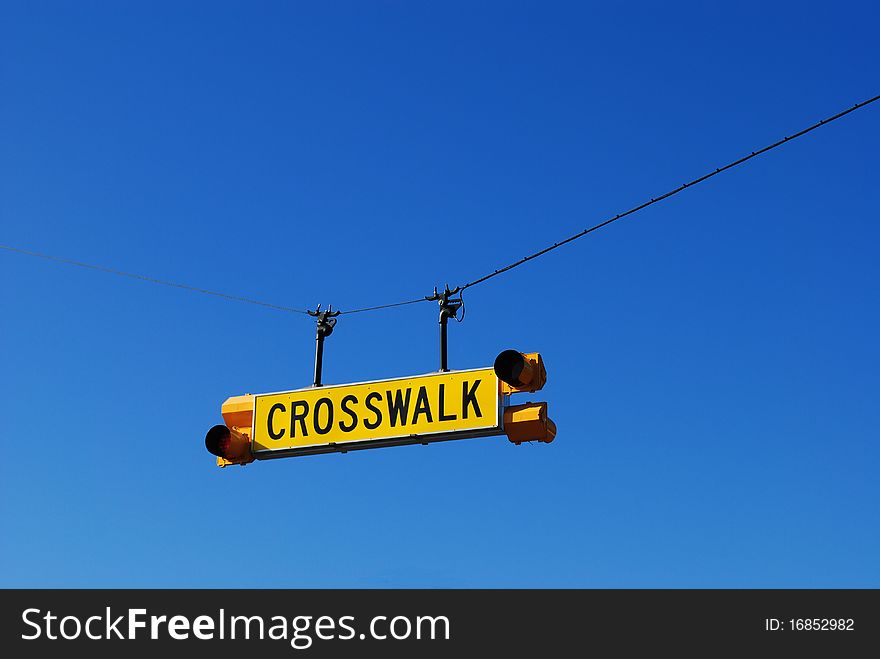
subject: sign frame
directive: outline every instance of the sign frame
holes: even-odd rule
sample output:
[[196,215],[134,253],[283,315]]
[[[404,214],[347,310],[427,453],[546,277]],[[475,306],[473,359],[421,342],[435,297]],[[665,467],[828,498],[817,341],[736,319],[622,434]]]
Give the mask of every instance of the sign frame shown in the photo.
[[[254,395],[253,412],[254,425],[251,430],[250,442],[252,454],[256,460],[268,460],[289,457],[334,453],[343,453],[359,450],[419,444],[426,445],[439,442],[504,435],[504,413],[506,396],[501,393],[500,381],[490,366],[470,369],[431,372],[417,375],[321,386],[317,387],[312,386]],[[317,392],[326,390],[367,385],[380,385],[384,383],[475,372],[492,371],[491,379],[495,392],[495,421],[494,425],[470,429],[416,433],[337,442],[331,442],[295,447],[268,448],[255,449],[255,437],[257,402],[259,397],[307,392]]]

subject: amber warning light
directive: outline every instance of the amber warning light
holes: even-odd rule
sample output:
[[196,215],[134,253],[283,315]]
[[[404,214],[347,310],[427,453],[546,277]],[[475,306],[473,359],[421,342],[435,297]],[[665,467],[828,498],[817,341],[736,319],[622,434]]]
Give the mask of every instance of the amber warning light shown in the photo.
[[[494,372],[501,382],[500,389],[502,395],[527,392],[533,393],[543,388],[548,377],[540,353],[524,353],[514,350],[505,350],[498,355],[494,363]],[[504,420],[504,430],[510,441],[518,445],[523,442],[536,441],[546,443],[552,442],[556,435],[556,424],[547,416],[547,402],[527,403],[513,406],[505,405]]]

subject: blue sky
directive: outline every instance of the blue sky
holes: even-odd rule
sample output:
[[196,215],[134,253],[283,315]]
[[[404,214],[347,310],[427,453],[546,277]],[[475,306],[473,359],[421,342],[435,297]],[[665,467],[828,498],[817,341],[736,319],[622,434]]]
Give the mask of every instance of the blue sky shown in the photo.
[[[450,328],[450,367],[486,367],[505,347],[543,353],[550,379],[541,394],[560,430],[554,444],[513,446],[504,437],[273,461],[220,471],[202,440],[227,396],[310,385],[315,327],[307,318],[1,252],[0,403],[7,449],[0,464],[0,587],[880,587],[878,282],[880,107],[870,106],[722,176],[467,292],[467,320]],[[0,10],[0,243],[295,307],[330,303],[341,309],[406,300],[471,280],[879,92],[874,3],[430,3],[6,2]],[[436,369],[436,307],[428,303],[342,318],[326,345],[325,383],[345,383],[425,373]]]

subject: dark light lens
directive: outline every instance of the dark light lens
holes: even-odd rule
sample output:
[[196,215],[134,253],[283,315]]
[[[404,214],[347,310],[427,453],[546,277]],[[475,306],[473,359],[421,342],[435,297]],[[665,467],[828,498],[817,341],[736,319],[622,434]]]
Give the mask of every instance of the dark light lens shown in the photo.
[[208,452],[218,457],[224,458],[230,442],[231,435],[229,429],[224,425],[216,425],[208,431],[205,440],[205,444]]
[[520,376],[526,363],[523,355],[519,352],[515,350],[505,350],[498,355],[494,364],[494,370],[498,378],[507,384],[516,387],[522,386],[526,383],[520,380]]

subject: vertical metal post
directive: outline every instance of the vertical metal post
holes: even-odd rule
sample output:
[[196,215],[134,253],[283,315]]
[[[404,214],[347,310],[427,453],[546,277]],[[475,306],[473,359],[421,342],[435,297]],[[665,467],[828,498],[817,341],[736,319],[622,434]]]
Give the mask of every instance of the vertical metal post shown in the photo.
[[447,334],[447,322],[450,317],[455,318],[458,310],[462,305],[462,299],[450,299],[451,296],[459,292],[459,286],[450,291],[447,283],[444,293],[438,293],[436,287],[433,295],[426,297],[427,300],[434,301],[438,301],[440,308],[439,320],[440,328],[440,372],[448,372]]
[[440,372],[446,372],[449,370],[447,366],[447,324],[448,316],[441,311],[439,320],[440,326]]
[[318,387],[322,386],[322,372],[323,350],[324,335],[319,324],[317,329],[314,374],[314,379],[313,386]]
[[328,310],[321,312],[319,303],[316,312],[308,311],[308,314],[316,318],[316,345],[314,375],[313,387],[318,387],[322,386],[323,346],[325,338],[331,335],[337,321],[336,316],[340,315],[340,311],[332,312],[332,305],[328,306]]

